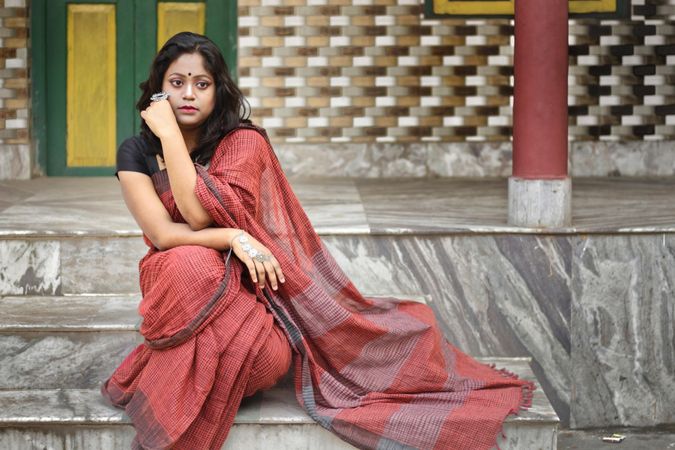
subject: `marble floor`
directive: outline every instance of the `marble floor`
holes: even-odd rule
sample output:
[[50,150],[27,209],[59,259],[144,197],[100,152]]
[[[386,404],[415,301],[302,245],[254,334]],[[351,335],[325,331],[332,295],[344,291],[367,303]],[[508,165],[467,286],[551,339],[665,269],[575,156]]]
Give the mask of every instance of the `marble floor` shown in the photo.
[[[356,234],[537,233],[616,233],[675,232],[675,178],[647,179],[616,178],[594,179],[574,179],[573,184],[573,227],[547,231],[514,227],[507,225],[507,179],[464,180],[452,179],[291,179],[291,184],[319,233],[325,235]],[[0,236],[35,235],[73,236],[82,235],[138,235],[140,231],[123,203],[117,180],[111,177],[101,178],[41,178],[24,181],[0,181]]]
[[[335,261],[363,292],[389,292],[428,296],[449,340],[473,356],[533,357],[532,368],[564,426],[583,428],[603,426],[646,426],[674,422],[675,387],[673,346],[675,257],[675,178],[637,178],[573,179],[573,227],[551,230],[517,228],[507,225],[507,179],[291,179],[291,184]],[[0,295],[32,295],[125,294],[138,292],[138,261],[147,249],[138,238],[141,232],[124,205],[116,178],[51,178],[0,182]]]

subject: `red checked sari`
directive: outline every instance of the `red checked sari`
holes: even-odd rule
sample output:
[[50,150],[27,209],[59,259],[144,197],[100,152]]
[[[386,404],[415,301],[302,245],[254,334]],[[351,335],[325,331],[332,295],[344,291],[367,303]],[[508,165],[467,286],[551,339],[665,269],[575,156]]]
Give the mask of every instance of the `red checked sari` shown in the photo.
[[[293,355],[297,401],[316,422],[356,447],[371,449],[492,449],[506,416],[530,405],[534,384],[476,361],[449,344],[441,333],[430,308],[417,302],[363,297],[335,262],[311,225],[283,173],[264,131],[251,125],[243,125],[222,139],[207,169],[197,164],[196,196],[218,226],[244,229],[266,246],[278,258],[286,279],[277,292],[255,288],[239,260],[203,247],[185,246],[161,252],[152,248],[140,262],[142,299],[139,309],[143,321],[140,332],[147,340],[129,355],[102,388],[102,393],[116,406],[125,408],[136,429],[135,448],[221,449],[243,396],[273,385],[288,367],[289,345]],[[173,199],[165,170],[152,177],[161,200],[175,221],[183,221]]]

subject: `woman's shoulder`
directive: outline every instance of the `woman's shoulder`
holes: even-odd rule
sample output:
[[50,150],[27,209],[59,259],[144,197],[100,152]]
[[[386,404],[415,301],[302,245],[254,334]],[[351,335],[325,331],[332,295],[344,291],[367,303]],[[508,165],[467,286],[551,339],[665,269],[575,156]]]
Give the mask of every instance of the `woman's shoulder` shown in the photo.
[[118,148],[116,160],[117,164],[117,172],[125,170],[143,173],[150,176],[155,170],[148,161],[148,153],[145,151],[149,148],[149,144],[141,135],[136,135],[128,138],[123,141]]
[[255,160],[261,163],[267,159],[267,150],[269,147],[263,129],[252,126],[239,126],[226,134],[222,139],[215,151],[212,159],[211,164],[218,165],[222,163],[230,165],[245,161],[252,164]]
[[242,124],[230,132],[226,137],[236,142],[243,143],[253,143],[258,145],[263,143],[267,143],[267,134],[264,128],[251,124]]
[[228,153],[244,153],[253,152],[260,155],[262,149],[267,148],[269,143],[264,129],[253,125],[248,125],[244,124],[228,132],[221,141],[220,149],[222,153],[226,148]]
[[118,152],[138,152],[143,153],[150,145],[140,134],[133,136],[127,138],[122,142],[118,148]]

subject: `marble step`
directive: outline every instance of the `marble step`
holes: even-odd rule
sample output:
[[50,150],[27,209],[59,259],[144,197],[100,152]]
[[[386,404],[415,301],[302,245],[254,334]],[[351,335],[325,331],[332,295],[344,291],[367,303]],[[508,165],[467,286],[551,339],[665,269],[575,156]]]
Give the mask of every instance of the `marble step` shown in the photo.
[[[573,249],[579,241],[584,247],[589,234],[620,235],[626,237],[658,235],[675,233],[675,182],[669,179],[635,180],[616,178],[608,180],[574,179],[574,226],[555,230],[514,227],[507,224],[507,199],[506,180],[398,179],[366,179],[311,178],[290,180],[293,188],[314,227],[337,257],[351,252],[354,243],[364,243],[378,257],[387,255],[393,243],[405,241],[406,237],[442,236],[447,244],[453,236],[479,242],[482,248],[489,248],[494,236],[507,236],[512,243],[522,239],[524,249],[535,248],[548,236],[569,238]],[[138,262],[147,249],[141,239],[141,232],[123,202],[118,181],[113,178],[81,178],[56,177],[0,183],[0,286],[0,295],[53,295],[87,293],[130,293],[138,291]],[[494,258],[470,252],[482,266],[489,267]],[[392,238],[385,246],[377,247],[378,236]],[[358,285],[369,280],[359,279],[358,269],[351,273]],[[350,261],[343,268],[349,270]]]
[[[144,341],[137,331],[141,320],[136,311],[141,295],[82,296],[30,296],[0,297],[0,390],[31,389],[94,389],[108,377],[134,347]],[[426,296],[392,294],[386,296],[403,297],[426,303]]]
[[143,338],[136,332],[141,321],[136,311],[140,295],[123,295],[119,296],[96,296],[0,297],[0,390],[11,389],[94,388],[107,378],[126,356]]
[[[98,389],[25,389],[21,390],[0,390],[0,448],[18,450],[45,448],[56,450],[115,450],[129,447],[134,432],[124,412],[108,406],[99,395]],[[261,450],[270,448],[272,442],[277,449],[315,449],[336,450],[353,448],[316,424],[300,407],[295,398],[289,379],[275,387],[245,400],[237,414],[234,426],[223,449]],[[508,417],[504,426],[504,436],[499,438],[499,447],[506,450],[527,449],[556,450],[558,418],[539,385],[534,395],[532,408],[517,415]],[[484,362],[507,368],[522,377],[536,381],[529,365],[529,358],[479,358]]]

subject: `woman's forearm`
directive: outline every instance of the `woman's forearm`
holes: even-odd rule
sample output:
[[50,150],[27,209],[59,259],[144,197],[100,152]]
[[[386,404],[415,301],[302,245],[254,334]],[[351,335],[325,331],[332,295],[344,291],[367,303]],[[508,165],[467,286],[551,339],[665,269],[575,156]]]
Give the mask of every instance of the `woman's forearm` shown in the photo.
[[228,250],[232,239],[240,230],[233,228],[207,228],[195,231],[188,224],[180,223],[172,223],[162,231],[161,236],[158,237],[157,242],[152,242],[159,250],[165,250],[182,245],[198,245],[222,251]]
[[178,132],[176,136],[167,136],[161,140],[165,163],[169,178],[171,189],[177,206],[181,214],[188,223],[192,230],[200,230],[209,226],[213,221],[211,217],[201,204],[194,192],[196,182],[197,174],[181,134]]

